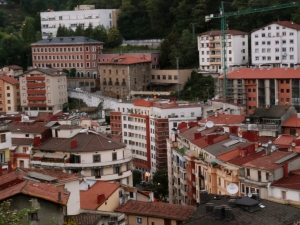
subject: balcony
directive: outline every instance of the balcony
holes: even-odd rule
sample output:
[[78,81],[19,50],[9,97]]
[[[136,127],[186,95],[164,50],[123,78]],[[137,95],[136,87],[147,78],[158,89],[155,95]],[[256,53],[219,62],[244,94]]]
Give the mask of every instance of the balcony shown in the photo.
[[27,94],[46,94],[46,90],[27,90]]
[[[104,162],[86,163],[61,163],[49,162],[45,162],[34,160],[33,160],[29,163],[34,166],[48,167],[55,168],[53,167],[64,169],[64,168],[69,169],[85,169],[95,167],[108,167],[120,164],[124,164],[132,161],[132,156],[131,154],[129,155],[124,155],[126,156],[122,159],[117,160],[113,161]],[[118,176],[120,177],[117,173],[116,176]],[[120,176],[124,176],[124,174]]]
[[221,65],[221,61],[211,61],[210,64],[213,65]]
[[45,87],[45,83],[41,82],[42,83],[27,83],[26,86],[29,87]]
[[280,125],[278,124],[257,124],[259,130],[263,130],[274,131],[279,131],[280,127]]
[[45,107],[48,105],[45,103],[28,103],[27,105],[30,107]]
[[43,76],[33,76],[29,77],[26,77],[26,80],[29,81],[36,81],[34,80],[44,81],[45,79],[45,77]]
[[27,99],[29,101],[45,101],[46,100],[46,96],[28,96]]

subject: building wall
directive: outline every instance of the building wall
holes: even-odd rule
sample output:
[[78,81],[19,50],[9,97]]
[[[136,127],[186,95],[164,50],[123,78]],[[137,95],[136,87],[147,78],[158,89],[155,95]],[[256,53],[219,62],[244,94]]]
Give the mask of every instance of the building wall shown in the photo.
[[4,82],[3,88],[4,88],[5,101],[6,101],[4,110],[6,111],[4,112],[14,112],[18,111],[20,104],[20,93],[19,84],[15,85],[11,84],[7,82]]
[[89,26],[90,22],[94,28],[97,26],[102,25],[107,28],[114,26],[116,27],[119,10],[117,9],[94,9],[90,10],[82,10],[68,11],[46,12],[40,12],[41,21],[41,25],[42,35],[43,39],[45,39],[49,36],[56,37],[57,29],[59,26],[59,24],[66,25],[64,26],[68,28],[72,28],[75,32],[76,26],[82,25],[85,30]]
[[65,188],[70,192],[70,196],[68,200],[67,207],[67,214],[70,215],[77,215],[80,211],[80,195],[79,184],[79,180],[74,180],[76,181],[71,181],[64,184],[64,188]]
[[[290,64],[299,63],[299,40],[300,32],[296,30],[276,24],[272,24],[262,28],[251,33],[252,64],[255,65],[270,63],[275,64],[279,68],[283,63]],[[265,52],[262,50],[265,49]],[[293,59],[290,57],[293,56]],[[290,40],[292,40],[292,44]]]
[[[285,204],[290,204],[294,206],[298,206],[299,208],[300,202],[300,194],[299,190],[283,188],[281,187],[272,186],[268,189],[268,193],[269,197],[272,197],[278,200],[280,200],[280,203]],[[272,200],[271,198],[270,200]],[[290,201],[287,201],[288,200]]]
[[[105,196],[106,200],[105,203],[104,203],[96,210],[102,211],[106,211],[113,212],[119,205],[119,190],[121,189],[117,189],[111,196]],[[96,195],[95,198],[97,197]]]
[[[152,224],[159,225],[165,225],[165,219],[161,218],[150,217],[144,216],[139,216],[126,214],[125,219],[126,217],[126,224],[129,225],[138,224],[137,221],[137,217],[142,218],[142,222],[141,225],[148,225]],[[172,225],[176,225],[177,224],[175,220],[170,220],[170,224]]]

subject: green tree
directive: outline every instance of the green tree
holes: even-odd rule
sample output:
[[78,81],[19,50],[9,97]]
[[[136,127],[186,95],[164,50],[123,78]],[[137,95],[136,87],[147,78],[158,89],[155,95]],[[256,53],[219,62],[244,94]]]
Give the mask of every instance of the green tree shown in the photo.
[[113,27],[109,29],[108,34],[107,41],[107,45],[105,46],[113,48],[119,46],[122,42],[122,38],[117,28]]
[[65,33],[64,35],[64,26],[61,26],[61,24],[59,24],[59,27],[58,27],[56,36],[59,37],[64,37]]
[[8,23],[6,13],[2,10],[0,10],[0,27],[5,27],[7,24]]
[[134,170],[133,173],[133,186],[137,185],[135,184],[140,184],[141,180],[141,172],[137,170]]
[[71,68],[69,72],[69,76],[71,77],[75,77],[76,75],[76,68]]
[[4,54],[5,59],[4,64],[8,65],[13,64],[14,64],[21,61],[22,49],[23,49],[21,41],[19,40],[17,36],[13,35],[7,35],[3,37],[0,44],[0,49],[2,49],[2,54]]
[[164,40],[161,45],[160,48],[160,56],[159,60],[160,62],[160,66],[162,69],[171,68],[172,66],[172,64],[169,58],[169,55],[172,50],[173,46],[175,46],[178,40],[178,34],[174,32],[171,32]]
[[67,74],[68,76],[69,74],[69,70],[65,68],[63,68],[62,71],[63,72]]
[[103,25],[100,25],[94,28],[92,33],[91,38],[105,43],[107,42],[107,31]]
[[83,36],[84,34],[84,28],[83,30],[82,26],[78,25],[80,26],[77,26],[75,32],[75,36]]
[[32,212],[36,212],[38,209],[39,208],[34,208],[34,200],[30,200],[32,206],[30,207],[32,208],[26,208],[16,211],[12,211],[11,208],[11,204],[12,200],[5,200],[7,201],[3,201],[0,205],[0,224],[3,225],[21,225],[26,224],[30,222],[28,219],[28,214]]
[[91,23],[89,23],[89,25],[84,31],[84,36],[90,38],[92,37],[93,29],[93,27]]
[[35,31],[34,28],[35,22],[34,18],[30,17],[26,17],[25,22],[23,25],[22,30],[22,37],[25,43],[32,43],[36,41]]
[[146,188],[144,189],[153,191],[154,193],[155,198],[156,198],[162,201],[166,201],[166,200],[168,196],[168,173],[166,168],[161,169],[157,170],[153,177],[153,183],[148,184]]

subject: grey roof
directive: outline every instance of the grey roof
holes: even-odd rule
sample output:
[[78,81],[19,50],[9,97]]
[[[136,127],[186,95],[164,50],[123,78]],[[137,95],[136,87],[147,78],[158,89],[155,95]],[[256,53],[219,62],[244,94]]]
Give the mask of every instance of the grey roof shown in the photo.
[[28,175],[33,178],[39,179],[40,180],[49,181],[53,181],[58,180],[56,179],[58,178],[54,177],[44,174],[36,172],[28,172]]
[[[251,213],[245,211],[239,207],[232,208],[233,219],[230,221],[225,221],[224,218],[220,220],[215,220],[214,213],[206,213],[206,204],[200,204],[198,208],[194,212],[190,219],[183,224],[188,225],[197,225],[201,224],[210,225],[229,225],[233,224],[246,225],[256,225],[260,224],[267,225],[273,225],[292,224],[297,221],[300,221],[300,209],[286,205],[273,202],[267,200],[261,199],[260,203],[266,207],[262,208],[258,211]],[[229,196],[224,196],[219,200],[215,200],[213,195],[209,193],[209,198],[208,202],[213,204],[215,206],[228,205],[229,200]]]
[[54,45],[65,45],[84,44],[103,44],[103,42],[102,42],[82,36],[74,36],[70,37],[53,37],[46,39],[41,40],[35,43],[32,43],[31,46]]
[[255,108],[254,113],[249,116],[252,117],[262,117],[267,111],[267,109],[265,108]]
[[266,118],[280,118],[285,114],[287,110],[290,106],[280,105],[274,105],[261,117]]
[[49,127],[51,127],[56,124],[58,123],[59,124],[57,121],[51,121],[44,126]]
[[205,151],[215,156],[219,155],[232,150],[235,149],[242,144],[242,142],[238,142],[235,144],[231,145],[228,147],[223,146],[223,144],[230,142],[234,140],[236,139],[234,139],[229,138],[222,141],[216,143],[204,148]]

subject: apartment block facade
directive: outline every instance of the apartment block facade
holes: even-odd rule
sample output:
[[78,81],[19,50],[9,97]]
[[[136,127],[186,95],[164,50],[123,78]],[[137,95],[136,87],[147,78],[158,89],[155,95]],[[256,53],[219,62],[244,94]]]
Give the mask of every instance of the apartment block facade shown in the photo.
[[82,26],[83,29],[86,29],[92,23],[93,28],[102,25],[106,28],[115,27],[117,26],[117,21],[119,10],[117,9],[95,9],[95,6],[91,5],[80,5],[73,11],[60,11],[54,12],[56,11],[41,12],[40,14],[41,24],[42,38],[46,39],[49,37],[56,37],[57,31],[59,25],[67,27],[72,29],[75,31],[77,26]]
[[300,35],[300,25],[296,24],[291,21],[279,21],[266,25],[256,30],[251,33],[251,45],[252,65],[272,64],[273,67],[292,66],[295,64],[300,63],[299,47]]
[[54,112],[58,110],[62,110],[64,105],[68,102],[67,85],[67,79],[66,74],[56,69],[52,68],[36,68],[26,72],[20,76],[20,91],[21,107],[23,111],[28,111],[33,110],[49,112]]
[[19,110],[20,104],[20,92],[19,81],[11,77],[5,75],[1,75],[3,76],[0,76],[0,112],[15,112]]
[[[300,90],[299,92],[300,82],[299,69],[297,65],[293,68],[271,68],[267,67],[255,68],[239,68],[227,74],[227,101],[238,105],[245,108],[245,112],[249,113],[249,110],[259,107],[270,107],[274,105],[293,105],[299,112],[300,108]],[[216,90],[222,99],[223,88],[223,76],[220,76],[217,83]]]
[[[197,38],[198,43],[199,59],[199,69],[205,71],[222,72],[223,68],[222,43],[222,36],[221,31],[210,31],[199,34]],[[245,32],[234,30],[226,30],[226,51],[227,61],[226,66],[228,67],[238,65],[248,64],[249,60],[248,55],[248,34]]]
[[174,130],[180,122],[196,121],[202,114],[201,108],[199,104],[181,104],[174,102],[157,99],[151,99],[145,100],[130,101],[124,101],[116,103],[115,109],[110,113],[111,123],[111,130],[112,136],[122,140],[133,153],[133,162],[134,168],[143,172],[144,178],[146,180],[151,178],[146,176],[149,172],[152,177],[157,169],[167,168],[167,146],[166,139],[170,137],[173,128]]

